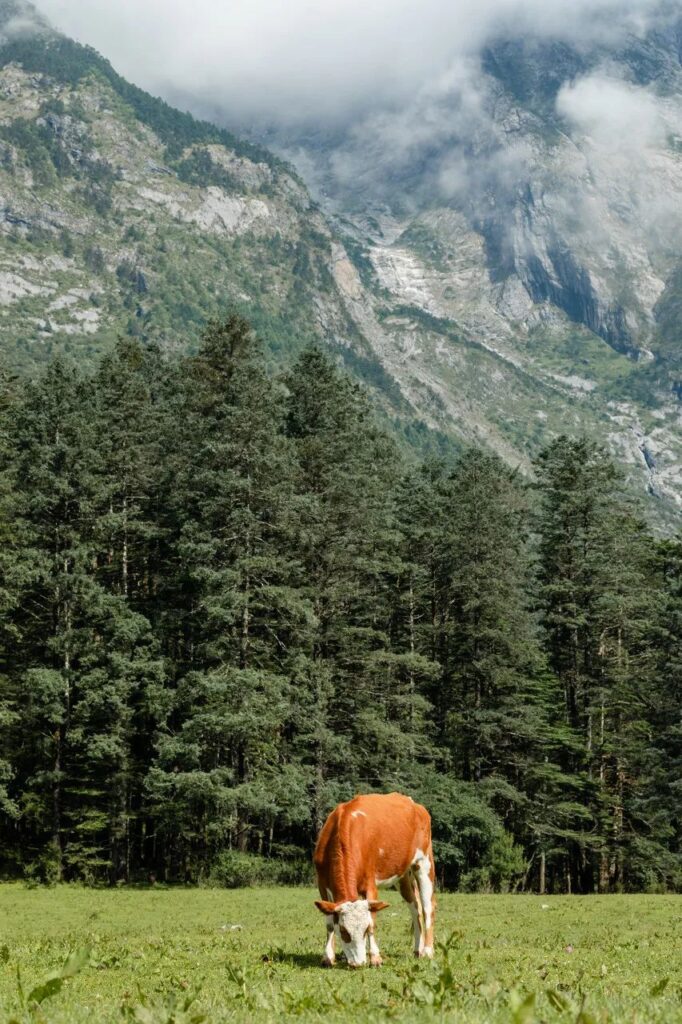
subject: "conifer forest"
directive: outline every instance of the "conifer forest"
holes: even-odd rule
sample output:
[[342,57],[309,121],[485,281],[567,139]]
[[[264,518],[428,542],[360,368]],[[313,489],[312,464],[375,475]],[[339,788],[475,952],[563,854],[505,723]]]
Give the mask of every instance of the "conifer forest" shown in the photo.
[[131,337],[124,340],[90,372],[58,358],[32,380],[0,376],[0,874],[43,882],[210,882],[227,885],[309,880],[311,845],[330,808],[358,792],[400,790],[423,802],[432,813],[439,883],[466,891],[607,892],[682,889],[682,540],[652,533],[605,448],[582,437],[558,436],[540,453],[529,476],[484,450],[464,449],[450,459],[419,459],[381,426],[365,393],[319,348],[306,348],[284,372],[274,373],[248,323],[236,314],[209,324],[193,354],[172,359]]

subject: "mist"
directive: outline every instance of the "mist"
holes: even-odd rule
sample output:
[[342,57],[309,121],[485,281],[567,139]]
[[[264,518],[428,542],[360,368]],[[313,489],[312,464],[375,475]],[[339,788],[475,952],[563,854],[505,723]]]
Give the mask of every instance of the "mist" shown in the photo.
[[564,39],[580,46],[645,32],[663,14],[660,0],[526,0],[332,0],[316,5],[307,0],[255,0],[227,3],[222,0],[197,0],[191,4],[170,0],[39,0],[38,7],[58,29],[100,50],[125,75],[147,89],[173,100],[182,98],[195,109],[211,109],[233,123],[344,123],[366,111],[396,108],[431,87],[496,36],[530,33]]
[[[256,139],[294,163],[316,198],[338,210],[408,215],[440,203],[460,208],[474,222],[486,222],[493,203],[499,228],[507,217],[512,231],[516,206],[529,187],[548,198],[552,218],[563,232],[580,234],[586,247],[605,249],[612,216],[637,221],[657,248],[672,248],[682,225],[666,139],[682,136],[679,102],[634,79],[624,64],[609,64],[609,54],[681,16],[678,0],[425,0],[332,0],[315,4],[308,0],[229,2],[222,0],[117,0],[38,0],[38,9],[61,31],[100,50],[125,77],[176,105]],[[559,165],[553,166],[553,149],[538,150],[541,118],[515,101],[485,68],[484,49],[505,40],[523,40],[528,47],[547,41],[568,43],[575,62],[542,98],[554,106],[549,119],[564,130]],[[609,198],[600,218],[595,218],[593,183]],[[555,71],[550,59],[542,74]]]

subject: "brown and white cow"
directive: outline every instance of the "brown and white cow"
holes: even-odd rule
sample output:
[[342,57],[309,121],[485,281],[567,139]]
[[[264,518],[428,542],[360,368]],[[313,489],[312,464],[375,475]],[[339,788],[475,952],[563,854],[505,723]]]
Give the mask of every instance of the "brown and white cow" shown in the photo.
[[431,819],[427,810],[404,795],[394,793],[355,796],[351,801],[338,805],[331,813],[321,831],[315,849],[314,860],[321,899],[315,904],[326,916],[327,938],[323,961],[326,967],[335,963],[335,935],[339,936],[347,963],[353,968],[366,964],[366,943],[369,938],[370,962],[373,967],[382,963],[375,933],[376,914],[389,905],[378,899],[378,886],[397,883],[412,912],[415,956],[432,957],[435,909],[434,884],[435,875],[431,838]]

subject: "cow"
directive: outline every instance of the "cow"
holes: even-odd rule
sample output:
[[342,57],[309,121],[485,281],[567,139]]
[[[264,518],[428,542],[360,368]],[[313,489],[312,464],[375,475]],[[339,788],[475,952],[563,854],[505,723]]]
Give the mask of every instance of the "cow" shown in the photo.
[[401,894],[411,909],[414,938],[414,956],[432,958],[435,909],[435,872],[431,838],[431,820],[428,811],[410,798],[398,793],[385,794],[358,795],[348,802],[340,804],[330,813],[319,835],[314,854],[314,862],[321,899],[314,904],[326,917],[327,939],[322,964],[329,967],[335,964],[335,938],[339,937],[347,963],[351,968],[366,965],[368,938],[371,966],[379,967],[382,962],[375,931],[376,914],[389,905],[378,899],[377,886],[398,883]]

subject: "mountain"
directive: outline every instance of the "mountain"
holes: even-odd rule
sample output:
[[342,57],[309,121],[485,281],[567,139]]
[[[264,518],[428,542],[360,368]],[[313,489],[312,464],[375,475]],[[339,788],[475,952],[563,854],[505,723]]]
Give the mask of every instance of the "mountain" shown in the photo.
[[122,80],[98,54],[52,32],[23,32],[5,41],[0,50],[0,155],[2,254],[0,301],[5,355],[13,365],[25,369],[64,349],[85,360],[106,346],[119,331],[154,337],[169,348],[184,345],[204,320],[229,304],[243,305],[274,349],[320,335],[322,321],[331,334],[345,330],[345,313],[332,294],[319,310],[314,301],[329,293],[330,230],[296,175],[268,152],[173,109]]
[[[472,359],[460,344],[463,337],[486,349],[496,367],[485,383],[485,432],[500,432],[516,446],[534,441],[518,375],[539,398],[534,415],[543,422],[537,433],[554,430],[562,418],[566,429],[596,429],[635,471],[640,470],[650,491],[680,507],[680,406],[682,351],[678,314],[682,304],[682,22],[678,5],[663,5],[649,30],[587,45],[531,36],[493,40],[452,75],[439,78],[405,105],[374,112],[333,130],[277,128],[256,134],[298,166],[330,217],[354,238],[387,305],[403,306],[404,321],[388,320],[394,339],[381,352],[410,352],[404,369],[392,368],[404,388],[409,379],[434,380],[449,416],[458,417],[459,379]],[[490,384],[500,374],[519,402]],[[467,400],[481,395],[467,385]]]
[[[682,504],[681,378],[677,313],[682,304],[682,247],[676,221],[682,183],[680,29],[673,24],[648,38],[629,41],[619,54],[580,51],[564,44],[500,41],[481,54],[476,69],[485,101],[473,112],[460,100],[451,125],[452,94],[416,97],[414,108],[399,115],[408,134],[429,103],[433,136],[397,156],[376,121],[332,132],[322,129],[249,140],[178,111],[123,80],[99,54],[54,32],[27,2],[0,0],[0,320],[3,359],[25,373],[60,350],[89,362],[120,333],[132,333],[173,350],[194,345],[204,319],[234,305],[253,320],[278,365],[313,338],[326,345],[374,392],[380,412],[412,443],[432,450],[474,441],[491,447],[522,468],[543,443],[560,432],[584,432],[609,444],[626,468],[635,490],[649,494],[651,516],[664,526],[673,524]],[[645,145],[627,148],[616,162],[602,123],[585,124],[591,96],[608,96],[611,112],[631,93],[638,98]]]

